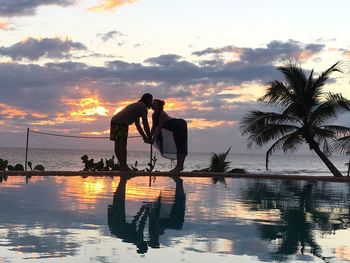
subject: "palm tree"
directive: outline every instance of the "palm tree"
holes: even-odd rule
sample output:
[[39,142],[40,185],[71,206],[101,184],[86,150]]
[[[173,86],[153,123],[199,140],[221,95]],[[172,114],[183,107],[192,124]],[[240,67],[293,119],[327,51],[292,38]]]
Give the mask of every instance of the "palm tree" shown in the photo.
[[[308,77],[301,67],[288,60],[285,65],[277,68],[285,78],[285,82],[276,80],[270,82],[266,94],[258,100],[270,106],[274,106],[279,108],[282,112],[264,112],[256,110],[250,112],[241,120],[241,131],[242,135],[249,135],[248,140],[248,146],[250,147],[254,144],[261,146],[270,142],[274,141],[272,145],[268,150],[266,154],[266,167],[268,170],[268,157],[276,150],[281,149],[285,152],[297,150],[298,146],[305,142],[309,145],[310,149],[315,151],[334,176],[343,176],[339,171],[327,157],[328,144],[329,140],[334,140],[337,134],[343,132],[346,127],[335,125],[326,125],[327,122],[336,119],[340,113],[346,112],[350,112],[350,101],[345,98],[340,94],[328,93],[323,92],[323,88],[329,78],[330,74],[336,72],[341,72],[339,68],[339,62],[333,65],[316,78],[312,69]],[[323,143],[323,152],[319,147]]]

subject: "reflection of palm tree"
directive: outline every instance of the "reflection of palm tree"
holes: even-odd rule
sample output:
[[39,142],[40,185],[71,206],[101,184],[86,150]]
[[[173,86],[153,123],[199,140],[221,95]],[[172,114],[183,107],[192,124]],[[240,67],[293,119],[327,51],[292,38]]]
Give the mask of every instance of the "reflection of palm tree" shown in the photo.
[[[160,195],[155,202],[151,202],[143,203],[138,213],[132,219],[131,223],[126,222],[125,202],[126,194],[126,184],[128,179],[121,177],[121,178],[116,191],[113,197],[113,204],[108,206],[108,223],[111,233],[122,239],[125,242],[135,244],[138,248],[137,253],[146,253],[148,250],[148,246],[155,248],[159,248],[159,236],[164,234],[165,229],[181,229],[184,221],[185,209],[185,196],[182,179],[176,177],[172,177],[176,184],[175,195],[175,199],[170,212],[169,216],[165,218],[161,218],[160,213],[162,202],[162,196]],[[145,241],[144,234],[147,218],[149,221],[149,226],[148,230],[149,234],[149,241]]]
[[310,149],[314,150],[334,176],[342,176],[342,175],[320,148],[320,144],[324,143],[324,149],[327,149],[327,140],[335,138],[337,132],[341,132],[346,128],[341,126],[331,125],[324,125],[329,121],[337,117],[342,111],[350,112],[350,101],[346,99],[340,94],[324,93],[322,89],[329,77],[331,73],[339,71],[337,63],[332,66],[324,72],[318,78],[314,78],[312,70],[308,78],[301,68],[292,63],[286,65],[278,68],[283,74],[286,81],[282,82],[277,80],[271,82],[266,94],[259,100],[273,106],[281,108],[281,113],[271,112],[252,111],[245,116],[241,123],[241,128],[242,134],[248,134],[249,145],[255,144],[261,146],[270,142],[276,140],[269,149],[266,154],[266,169],[268,166],[268,157],[276,150],[281,149],[285,152],[290,151],[295,151],[300,144],[304,141],[309,145]]
[[244,193],[246,201],[253,210],[262,210],[279,209],[281,216],[280,220],[274,224],[263,224],[258,227],[261,231],[262,238],[269,240],[275,240],[279,243],[277,251],[274,253],[278,260],[285,260],[287,255],[293,255],[299,251],[303,254],[306,247],[309,246],[312,254],[318,257],[322,257],[322,252],[321,248],[317,243],[314,234],[314,229],[319,229],[326,233],[334,232],[335,230],[349,227],[350,223],[341,213],[339,208],[349,209],[349,194],[346,196],[318,188],[316,184],[309,183],[301,187],[297,182],[283,182],[279,187],[257,182],[249,187]]

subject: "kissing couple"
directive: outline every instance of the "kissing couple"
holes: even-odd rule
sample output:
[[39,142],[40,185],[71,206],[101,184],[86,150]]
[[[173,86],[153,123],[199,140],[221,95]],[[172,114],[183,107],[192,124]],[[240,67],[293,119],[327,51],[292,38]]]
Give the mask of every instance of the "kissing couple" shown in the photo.
[[[185,120],[171,117],[164,110],[165,103],[163,100],[153,99],[153,96],[149,92],[142,95],[139,101],[130,104],[114,115],[111,120],[110,127],[110,140],[114,141],[114,146],[115,153],[120,165],[120,171],[132,171],[127,164],[127,143],[129,126],[135,124],[136,128],[143,139],[145,143],[152,144],[155,148],[159,150],[162,156],[172,160],[176,159],[177,161],[175,168],[170,171],[175,173],[184,170],[184,162],[188,152],[188,139],[187,124]],[[148,120],[148,110],[150,107],[154,111],[152,115],[152,126],[151,129]],[[140,124],[140,120],[142,121],[142,125]]]

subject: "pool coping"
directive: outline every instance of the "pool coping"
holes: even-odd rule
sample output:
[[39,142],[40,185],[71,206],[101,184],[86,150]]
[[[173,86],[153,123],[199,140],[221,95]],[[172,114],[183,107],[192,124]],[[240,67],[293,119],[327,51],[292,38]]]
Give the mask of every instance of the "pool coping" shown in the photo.
[[160,172],[131,172],[109,171],[0,171],[0,176],[80,176],[84,177],[88,176],[99,177],[103,176],[116,177],[122,176],[129,177],[152,176],[165,177],[169,177],[173,176],[185,178],[236,178],[259,179],[269,179],[290,180],[319,181],[342,182],[350,182],[350,177],[345,176],[341,177],[327,176],[314,176],[296,175],[274,174],[245,173],[221,173],[199,172],[182,172],[178,173]]

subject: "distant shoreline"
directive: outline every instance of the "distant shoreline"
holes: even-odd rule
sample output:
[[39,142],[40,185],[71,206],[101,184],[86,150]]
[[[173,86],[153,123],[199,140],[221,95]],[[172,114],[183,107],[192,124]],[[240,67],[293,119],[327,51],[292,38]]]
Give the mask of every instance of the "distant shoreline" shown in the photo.
[[[78,149],[58,148],[29,148],[29,151],[34,150],[45,150],[50,151],[48,150],[57,151],[89,151],[94,152],[98,151],[105,152],[112,152],[113,154],[114,150],[112,149]],[[311,152],[306,152],[298,151],[300,152],[288,153],[287,154],[281,153],[275,153],[269,158],[273,158],[273,156],[317,156],[315,153]],[[251,152],[230,152],[229,155],[265,155],[266,153],[262,151],[262,152],[252,150]],[[223,150],[224,151],[220,151],[198,152],[189,152],[189,154],[207,154],[220,153],[225,151]],[[21,150],[25,151],[25,147],[0,147],[0,151],[2,149],[12,149]],[[149,150],[132,150],[132,149],[127,152],[138,152],[142,153],[149,154]],[[345,154],[333,153],[331,157],[332,159],[332,156],[339,157],[343,157],[348,158]],[[156,154],[160,154],[158,152],[154,150],[155,155]],[[0,158],[2,158],[1,155]]]

